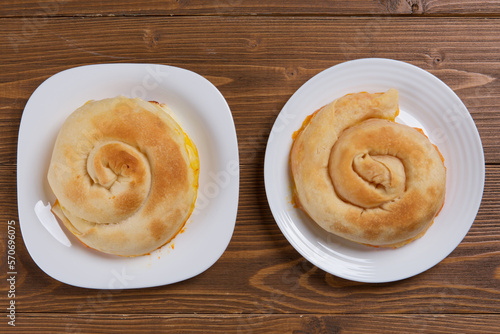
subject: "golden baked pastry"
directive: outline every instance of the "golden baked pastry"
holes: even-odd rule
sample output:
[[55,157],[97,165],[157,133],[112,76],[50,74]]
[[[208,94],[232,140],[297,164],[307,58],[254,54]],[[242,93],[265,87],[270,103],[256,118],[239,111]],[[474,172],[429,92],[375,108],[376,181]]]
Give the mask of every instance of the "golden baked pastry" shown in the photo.
[[291,151],[290,161],[296,202],[317,224],[327,231],[358,243],[376,246],[399,247],[422,236],[431,224],[444,202],[446,170],[440,153],[424,134],[416,129],[393,122],[399,111],[397,90],[391,89],[384,93],[369,94],[365,92],[346,95],[323,107],[307,119],[296,135]]
[[166,105],[120,96],[98,101],[89,101],[70,115],[64,123],[57,137],[48,172],[48,181],[57,199],[52,210],[73,234],[87,246],[106,253],[124,256],[134,256],[146,254],[169,242],[180,230],[192,212],[197,194],[199,167],[198,154],[195,146],[180,127],[166,111]]

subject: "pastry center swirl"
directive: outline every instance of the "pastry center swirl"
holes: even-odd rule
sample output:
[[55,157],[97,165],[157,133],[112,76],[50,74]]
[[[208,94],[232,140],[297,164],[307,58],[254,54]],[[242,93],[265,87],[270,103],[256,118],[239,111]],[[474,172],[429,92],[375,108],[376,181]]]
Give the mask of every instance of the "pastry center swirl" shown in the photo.
[[[109,202],[107,206],[109,210],[107,216],[106,223],[112,223],[121,221],[137,211],[146,199],[149,193],[151,185],[151,172],[149,162],[146,156],[136,148],[122,142],[116,141],[108,141],[110,142],[99,143],[90,151],[87,160],[87,173],[91,180],[91,185],[90,198],[93,194],[108,192],[108,196],[99,196],[100,201],[104,201]],[[99,223],[102,219],[97,219],[93,222]]]
[[[344,201],[365,209],[379,207],[387,202],[395,200],[402,196],[406,187],[406,176],[403,162],[397,156],[389,154],[389,143],[381,144],[380,132],[379,128],[369,129],[364,129],[363,133],[365,138],[378,139],[378,145],[357,137],[358,125],[343,132],[332,149],[329,164],[329,173],[338,196]],[[352,143],[357,143],[353,149]]]

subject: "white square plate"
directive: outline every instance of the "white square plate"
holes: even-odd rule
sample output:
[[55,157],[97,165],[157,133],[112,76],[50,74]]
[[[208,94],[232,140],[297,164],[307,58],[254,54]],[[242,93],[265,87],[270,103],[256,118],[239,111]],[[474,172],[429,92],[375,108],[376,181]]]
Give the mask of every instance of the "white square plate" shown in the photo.
[[[76,67],[56,74],[41,84],[30,97],[23,113],[19,132],[17,170],[19,220],[24,241],[31,256],[38,266],[51,277],[67,284],[86,288],[109,289],[140,288],[170,284],[196,276],[212,266],[220,257],[228,246],[234,229],[237,210],[239,186],[239,167],[237,138],[231,112],[224,98],[214,85],[200,75],[187,70],[171,66],[151,64],[101,64]],[[173,241],[148,255],[130,258],[107,255],[85,247],[69,232],[63,228],[72,245],[67,247],[57,241],[42,225],[35,214],[34,207],[39,200],[53,204],[55,199],[46,180],[49,162],[56,137],[66,117],[87,101],[113,97],[119,95],[152,100],[167,104],[184,130],[197,146],[200,160],[200,171],[198,195],[195,210],[180,234],[175,237]]]

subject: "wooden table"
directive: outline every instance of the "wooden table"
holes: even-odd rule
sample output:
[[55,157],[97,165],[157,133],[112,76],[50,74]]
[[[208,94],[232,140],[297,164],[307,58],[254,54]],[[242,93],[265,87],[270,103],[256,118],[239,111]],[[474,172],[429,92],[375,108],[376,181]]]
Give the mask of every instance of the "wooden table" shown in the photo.
[[[240,197],[235,231],[228,248],[219,261],[201,275],[173,285],[133,290],[92,290],[69,286],[50,278],[34,263],[27,251],[17,225],[16,328],[9,327],[5,315],[0,326],[2,332],[94,332],[116,333],[126,331],[137,333],[163,332],[320,333],[498,333],[500,329],[500,80],[500,1],[424,0],[399,1],[207,0],[120,1],[30,0],[5,0],[0,9],[0,190],[1,250],[6,255],[8,221],[19,223],[16,198],[16,153],[18,129],[24,106],[32,93],[45,79],[62,70],[86,64],[130,62],[168,64],[197,72],[215,84],[227,100],[234,118],[239,143],[241,170]],[[266,199],[263,177],[264,154],[268,135],[275,119],[288,98],[310,78],[324,69],[348,60],[367,57],[393,58],[416,65],[436,75],[455,91],[470,111],[481,135],[486,161],[486,181],[482,203],[476,219],[465,239],[445,260],[426,272],[399,282],[379,284],[356,283],[330,275],[310,264],[285,239],[274,220]],[[1,264],[1,309],[8,308],[7,258],[4,254]]]

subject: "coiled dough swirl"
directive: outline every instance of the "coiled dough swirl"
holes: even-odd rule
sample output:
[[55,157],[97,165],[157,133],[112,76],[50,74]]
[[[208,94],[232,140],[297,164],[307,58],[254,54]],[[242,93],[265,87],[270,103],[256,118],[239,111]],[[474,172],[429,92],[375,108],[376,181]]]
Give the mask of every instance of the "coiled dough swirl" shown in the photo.
[[165,111],[166,105],[120,96],[98,101],[90,101],[71,114],[64,123],[57,137],[48,172],[48,181],[57,199],[53,211],[79,240],[90,247],[106,253],[125,256],[134,256],[146,254],[165,244],[177,234],[191,214],[197,194],[199,166],[196,148],[172,117]]
[[399,247],[423,235],[439,211],[444,201],[446,172],[440,153],[419,130],[393,122],[399,111],[398,102],[398,93],[394,88],[384,93],[369,94],[364,92],[346,95],[325,106],[311,116],[309,123],[305,123],[295,139],[291,152],[290,161],[297,203],[316,223],[329,232],[359,243],[375,246]]

